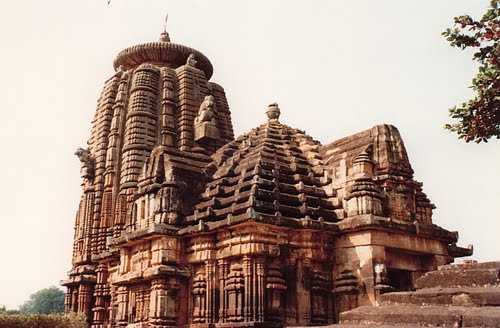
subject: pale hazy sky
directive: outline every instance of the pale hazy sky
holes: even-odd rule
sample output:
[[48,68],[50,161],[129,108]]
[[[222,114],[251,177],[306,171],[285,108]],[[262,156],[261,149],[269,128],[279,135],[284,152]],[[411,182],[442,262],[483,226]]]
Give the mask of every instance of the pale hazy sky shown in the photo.
[[500,140],[485,144],[466,144],[441,128],[447,121],[447,109],[471,96],[469,85],[475,71],[470,54],[449,47],[439,33],[451,23],[453,16],[465,13],[479,15],[487,6],[488,0],[357,1],[165,1],[113,0],[109,6],[106,0],[34,1],[2,1],[0,5],[0,34],[3,45],[0,54],[2,65],[0,80],[1,103],[0,138],[2,185],[0,191],[0,303],[12,308],[18,306],[34,291],[60,282],[70,267],[74,217],[80,195],[79,162],[73,154],[76,148],[85,144],[90,132],[90,124],[103,83],[113,73],[112,62],[116,53],[127,46],[158,39],[165,13],[169,13],[169,30],[172,41],[194,47],[209,57],[214,65],[214,80],[225,88],[231,109],[236,135],[240,134],[264,122],[266,105],[275,101],[279,103],[284,123],[304,130],[324,143],[384,123],[396,124],[402,135],[418,180],[424,182],[424,190],[435,205],[434,222],[448,229],[460,231],[460,245],[475,244],[475,258],[482,261],[500,259]]

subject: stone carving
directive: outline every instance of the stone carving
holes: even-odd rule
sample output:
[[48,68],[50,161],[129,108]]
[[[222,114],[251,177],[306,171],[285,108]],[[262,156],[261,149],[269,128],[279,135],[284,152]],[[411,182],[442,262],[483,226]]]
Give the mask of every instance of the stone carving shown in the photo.
[[267,296],[267,305],[269,320],[272,321],[283,322],[285,314],[286,294],[287,288],[286,282],[283,275],[282,270],[278,263],[273,263],[268,269],[266,282]]
[[373,146],[370,144],[353,160],[351,177],[352,175],[354,182],[347,190],[347,194],[345,198],[347,202],[347,216],[353,216],[366,214],[383,215],[383,207],[384,195],[380,187],[373,181],[374,171],[374,163],[372,159]]
[[205,140],[214,140],[219,139],[220,135],[216,123],[215,102],[215,98],[211,95],[207,95],[201,104],[194,122],[195,136],[195,140],[201,142]]
[[204,99],[200,106],[198,113],[195,119],[195,124],[199,124],[204,122],[208,122],[214,125],[215,125],[215,98],[211,95],[207,95]]
[[188,57],[187,60],[186,65],[190,66],[191,67],[196,67],[197,62],[196,57],[195,55],[191,53]]
[[204,267],[200,269],[195,275],[193,279],[192,288],[193,307],[192,308],[192,319],[193,323],[204,323],[206,320],[207,305],[206,300],[206,288],[207,286]]
[[266,108],[267,121],[234,140],[229,107],[222,87],[210,81],[212,67],[208,58],[194,49],[171,43],[166,30],[159,41],[131,47],[119,53],[113,65],[119,70],[106,84],[99,101],[87,149],[77,149],[85,188],[76,214],[72,269],[64,284],[68,289],[65,299],[65,311],[85,314],[92,328],[115,327],[269,327],[325,325],[337,322],[341,312],[363,304],[375,304],[391,286],[411,288],[414,276],[451,262],[454,258],[472,254],[472,249],[457,246],[458,234],[439,227],[432,220],[433,205],[424,193],[422,184],[416,181],[401,137],[394,126],[380,125],[329,144],[322,144],[300,130],[279,122],[281,110],[275,102]]
[[394,290],[394,288],[393,287],[389,285],[389,281],[388,277],[387,268],[385,264],[383,263],[378,263],[374,265],[375,281],[375,290],[380,294],[390,291]]
[[89,150],[87,149],[82,148],[78,148],[75,152],[76,157],[77,156],[81,163],[81,176],[84,180],[85,181],[91,181],[94,177],[94,160]]
[[273,103],[269,105],[267,110],[266,113],[268,117],[269,121],[276,121],[279,119],[280,115],[280,109],[277,103]]

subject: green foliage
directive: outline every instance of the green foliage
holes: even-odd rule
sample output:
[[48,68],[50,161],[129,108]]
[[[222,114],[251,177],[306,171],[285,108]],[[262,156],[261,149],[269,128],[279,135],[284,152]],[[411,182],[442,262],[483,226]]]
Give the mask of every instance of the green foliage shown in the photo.
[[23,314],[49,314],[64,313],[64,292],[56,287],[52,286],[52,287],[41,290],[31,295],[29,300],[24,303],[20,308],[20,312]]
[[445,128],[458,134],[458,137],[466,141],[485,142],[492,137],[500,138],[500,15],[500,0],[492,0],[488,9],[481,19],[477,21],[467,15],[460,16],[454,18],[454,26],[441,33],[452,46],[462,49],[474,49],[473,59],[477,61],[480,65],[478,72],[472,82],[471,87],[476,95],[470,100],[450,109],[450,117],[456,121],[451,124],[446,124]]
[[9,315],[18,314],[21,313],[17,310],[10,310],[8,309],[4,306],[0,306],[0,315]]
[[83,317],[74,315],[10,315],[0,314],[0,328],[88,328]]

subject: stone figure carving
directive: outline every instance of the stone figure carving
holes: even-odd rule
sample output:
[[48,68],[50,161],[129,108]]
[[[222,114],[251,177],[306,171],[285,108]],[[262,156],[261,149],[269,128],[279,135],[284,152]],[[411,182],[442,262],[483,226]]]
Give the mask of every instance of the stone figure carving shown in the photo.
[[194,54],[191,53],[188,57],[187,59],[187,63],[186,63],[187,65],[192,67],[196,67],[197,61]]
[[204,122],[210,122],[215,125],[215,112],[214,108],[215,104],[215,100],[213,96],[209,95],[204,98],[204,99],[200,106],[198,113],[195,119],[195,124],[198,124]]
[[378,284],[383,284],[387,282],[387,269],[384,263],[378,263],[374,265],[375,279],[375,283]]
[[79,147],[75,152],[74,154],[77,156],[82,163],[87,163],[91,161],[91,157],[90,152],[88,149],[86,149]]
[[74,154],[78,157],[81,163],[81,176],[84,180],[85,182],[91,180],[94,176],[94,160],[89,150],[90,149],[85,149],[80,147],[76,150]]
[[393,289],[393,288],[389,283],[388,273],[386,265],[383,263],[378,263],[374,265],[375,283],[375,287],[374,285],[375,291],[379,294],[380,294],[394,290]]
[[205,139],[219,139],[219,132],[216,124],[215,111],[215,98],[211,95],[207,95],[204,99],[200,106],[198,113],[194,120],[195,136],[195,141],[201,141]]

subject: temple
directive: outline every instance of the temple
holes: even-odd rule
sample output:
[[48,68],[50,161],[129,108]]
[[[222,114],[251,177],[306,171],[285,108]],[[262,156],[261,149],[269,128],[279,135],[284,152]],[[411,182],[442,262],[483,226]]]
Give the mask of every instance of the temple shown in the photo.
[[199,51],[173,42],[165,30],[158,41],[132,46],[120,52],[114,61],[115,74],[106,81],[98,102],[87,147],[77,149],[76,154],[81,162],[82,194],[75,221],[72,268],[63,284],[67,288],[65,311],[84,314],[93,328],[124,327],[269,327],[327,325],[338,322],[340,313],[359,307],[377,304],[387,292],[414,290],[418,278],[459,257],[471,255],[473,249],[456,246],[458,234],[435,225],[432,216],[434,206],[423,191],[422,183],[416,182],[401,135],[394,126],[383,124],[324,145],[300,130],[280,122],[281,109],[277,103],[262,109],[262,124],[235,139],[227,98],[223,88],[210,80],[214,68],[208,58]]

